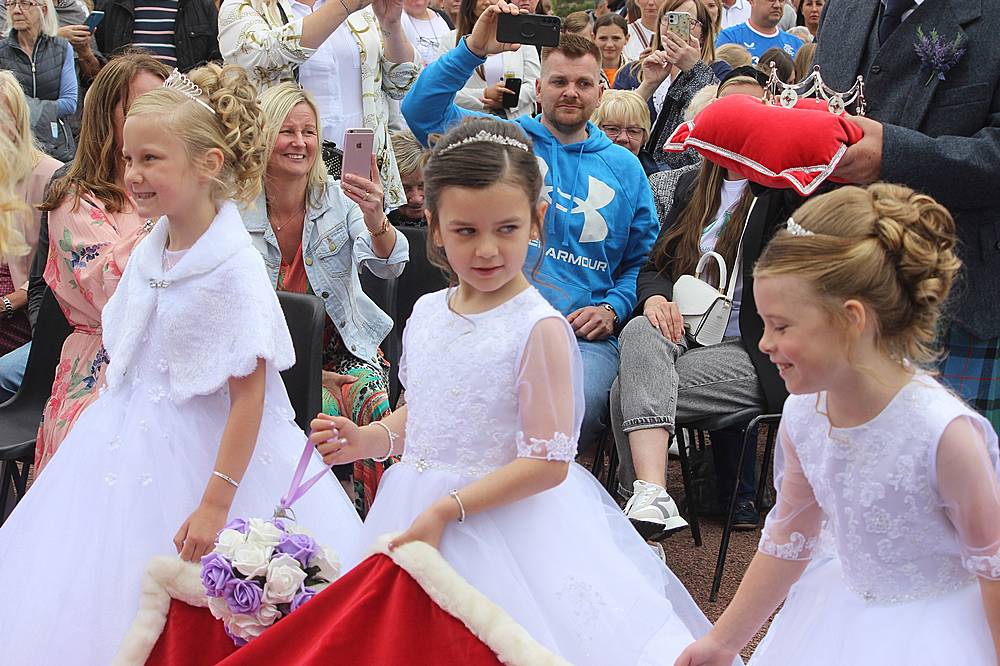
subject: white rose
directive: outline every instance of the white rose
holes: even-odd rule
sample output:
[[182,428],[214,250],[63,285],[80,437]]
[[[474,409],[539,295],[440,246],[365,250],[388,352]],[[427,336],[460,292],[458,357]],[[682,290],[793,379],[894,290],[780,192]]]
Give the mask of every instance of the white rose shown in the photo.
[[239,545],[235,548],[231,560],[234,567],[242,574],[248,578],[263,575],[267,570],[269,560],[273,549],[269,547],[264,547],[256,543],[248,542]]
[[245,543],[246,539],[242,533],[232,529],[225,529],[219,533],[214,550],[217,553],[231,560],[235,549],[239,545]]
[[282,613],[274,605],[266,603],[262,603],[256,615],[256,617],[259,623],[264,626],[269,626],[282,617]]
[[287,519],[284,521],[285,531],[289,534],[300,534],[308,536],[315,539],[314,534],[305,528],[301,527],[293,521]]
[[299,591],[306,575],[297,560],[289,555],[282,553],[269,562],[267,569],[267,580],[264,586],[263,602],[272,604],[289,603]]
[[249,521],[249,527],[247,535],[247,542],[270,548],[276,547],[281,540],[283,533],[280,529],[272,524],[257,518],[251,518]]
[[311,566],[319,566],[318,576],[323,578],[329,582],[336,580],[339,576],[341,568],[338,556],[334,551],[325,546],[321,546],[321,552],[316,553],[309,563]]
[[261,635],[266,627],[261,625],[255,616],[246,614],[233,614],[226,624],[231,633],[245,640],[249,641]]
[[208,600],[208,607],[213,616],[217,619],[227,620],[232,614],[224,597],[210,597]]

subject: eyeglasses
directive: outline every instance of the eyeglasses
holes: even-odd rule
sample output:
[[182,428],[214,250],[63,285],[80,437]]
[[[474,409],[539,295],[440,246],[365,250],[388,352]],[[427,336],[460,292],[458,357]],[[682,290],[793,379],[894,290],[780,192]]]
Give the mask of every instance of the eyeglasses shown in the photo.
[[601,125],[600,127],[610,139],[617,138],[623,131],[631,139],[642,139],[646,131],[642,127],[631,126],[623,128],[615,125]]
[[2,6],[6,9],[12,9],[19,6],[22,8],[39,7],[44,3],[31,0],[5,0],[4,2],[0,2],[0,6]]

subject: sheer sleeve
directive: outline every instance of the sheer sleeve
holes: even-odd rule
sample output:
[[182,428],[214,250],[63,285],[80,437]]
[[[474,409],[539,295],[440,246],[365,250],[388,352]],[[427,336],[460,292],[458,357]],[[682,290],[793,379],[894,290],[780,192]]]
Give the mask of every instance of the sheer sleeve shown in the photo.
[[516,386],[519,407],[517,441],[518,457],[548,460],[571,461],[575,458],[579,433],[583,415],[582,366],[579,351],[568,323],[562,318],[548,317],[535,324],[521,355]]
[[984,422],[974,422],[970,417],[959,417],[948,426],[938,446],[936,463],[937,485],[945,510],[957,531],[962,550],[962,563],[968,571],[988,580],[1000,580],[1000,496],[997,436]]
[[823,513],[816,500],[811,486],[804,473],[798,456],[789,441],[783,422],[778,433],[780,445],[782,468],[780,474],[776,473],[776,478],[780,479],[776,504],[768,514],[758,548],[760,552],[784,560],[810,560],[818,543],[822,525]]

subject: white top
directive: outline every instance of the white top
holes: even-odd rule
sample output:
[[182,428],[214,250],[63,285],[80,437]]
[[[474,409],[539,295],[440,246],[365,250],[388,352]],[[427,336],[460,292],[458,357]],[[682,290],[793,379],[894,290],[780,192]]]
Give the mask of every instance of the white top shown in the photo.
[[[365,127],[362,104],[361,64],[358,44],[345,21],[322,43],[313,56],[299,66],[299,82],[303,88],[311,92],[317,101],[320,113],[320,124],[323,139],[342,147],[345,129]],[[313,6],[292,0],[290,6],[297,18],[304,18],[320,8],[326,0],[316,0]]]
[[623,50],[623,55],[628,63],[630,61],[638,60],[644,50],[652,45],[654,32],[642,25],[641,21],[637,20],[629,24],[629,38]]
[[[888,604],[936,597],[972,583],[977,575],[988,580],[1000,580],[1000,494],[997,437],[989,422],[932,378],[919,372],[876,417],[856,427],[833,428],[827,417],[827,393],[789,396],[784,406],[779,434],[783,470],[777,503],[767,517],[759,549],[766,554],[785,560],[811,559],[824,520],[832,530],[846,585],[869,603]],[[963,441],[941,443],[943,432],[956,419],[967,419],[978,435]]]
[[653,95],[652,99],[655,111],[658,115],[661,110],[664,102],[672,82],[672,76],[668,75],[656,90]]
[[720,30],[746,22],[750,19],[751,9],[749,0],[736,0],[732,6],[727,8],[724,4],[720,3],[720,10],[722,11],[721,20],[721,26]]
[[[747,179],[738,180],[723,180],[720,205],[711,224],[703,230],[698,250],[703,254],[715,250],[719,238],[728,221],[733,209],[737,204],[747,185]],[[734,290],[732,308],[725,333],[725,337],[740,336],[739,317],[743,284],[742,272],[738,266],[727,266],[727,271],[731,276],[735,270],[737,278]],[[726,290],[727,285],[719,285],[722,290]]]
[[436,60],[439,55],[438,51],[442,42],[451,30],[444,19],[438,14],[428,8],[427,13],[432,17],[428,19],[418,19],[411,16],[406,12],[402,13],[402,25],[406,35],[420,56],[425,66]]

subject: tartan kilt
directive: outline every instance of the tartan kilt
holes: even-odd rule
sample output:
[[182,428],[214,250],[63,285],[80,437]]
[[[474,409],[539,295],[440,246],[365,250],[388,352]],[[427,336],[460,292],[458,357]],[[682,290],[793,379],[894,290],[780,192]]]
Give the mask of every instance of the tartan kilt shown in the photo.
[[1000,361],[1000,337],[985,339],[979,338],[957,326],[951,325],[942,340],[948,354],[939,362],[940,380],[954,391],[976,410],[990,421],[996,431],[1000,434]]

